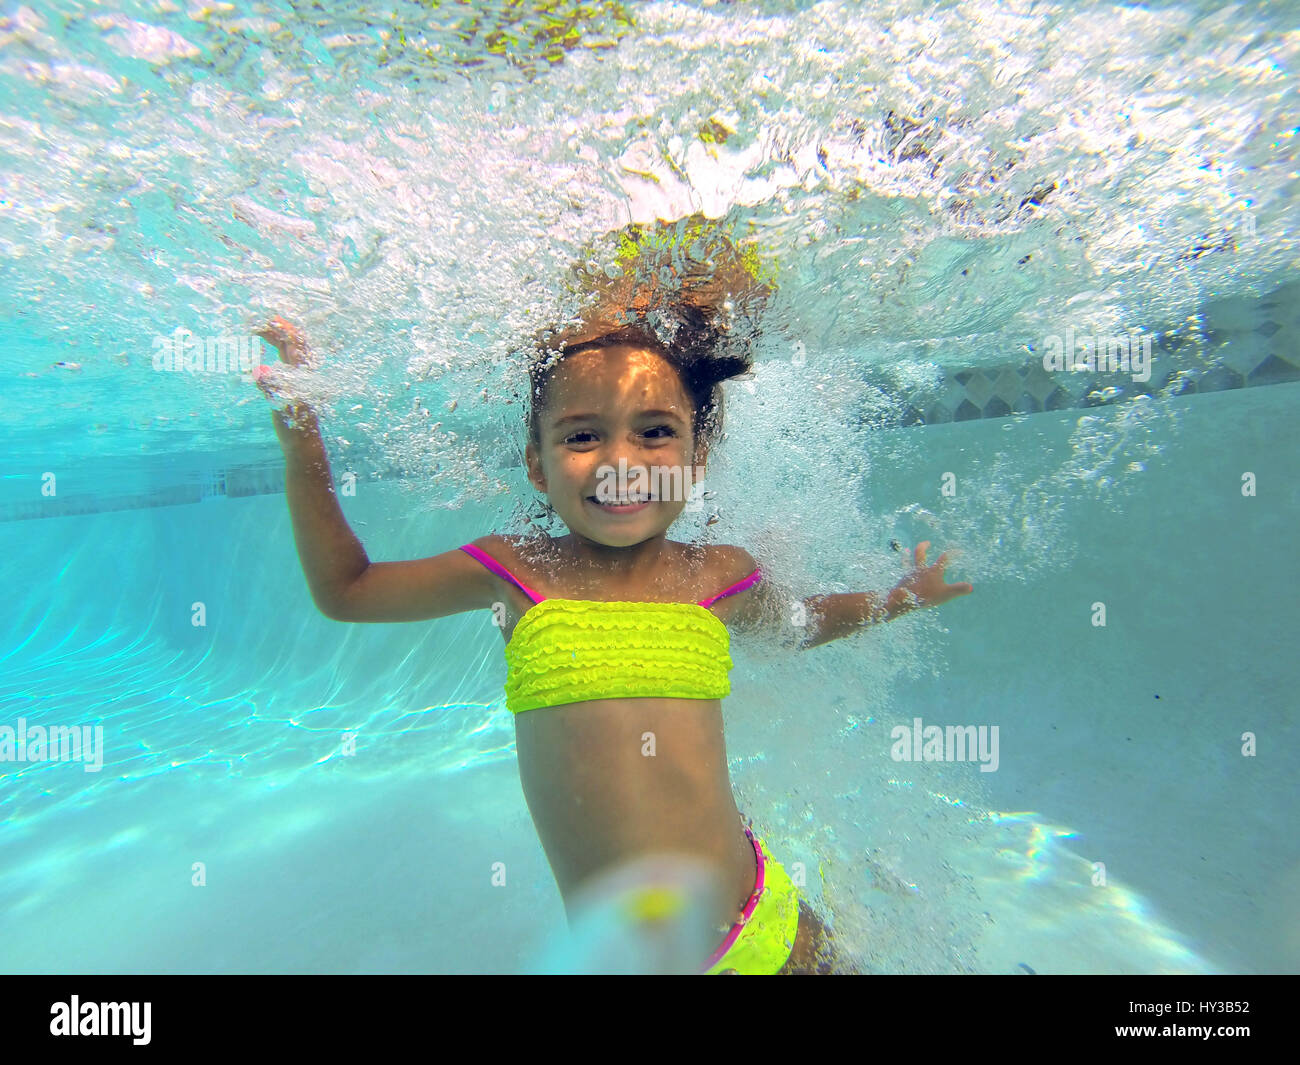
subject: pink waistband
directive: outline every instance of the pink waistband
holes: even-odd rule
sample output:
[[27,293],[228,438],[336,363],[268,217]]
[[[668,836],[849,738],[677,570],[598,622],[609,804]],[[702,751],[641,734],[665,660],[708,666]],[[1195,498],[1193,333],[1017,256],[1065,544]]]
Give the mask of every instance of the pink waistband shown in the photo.
[[765,858],[759,843],[747,826],[744,831],[753,845],[756,857],[756,875],[754,889],[741,913],[739,920],[734,924],[720,945],[710,957],[701,970],[702,974],[711,968],[724,956],[734,943],[755,910],[763,891],[765,879]]

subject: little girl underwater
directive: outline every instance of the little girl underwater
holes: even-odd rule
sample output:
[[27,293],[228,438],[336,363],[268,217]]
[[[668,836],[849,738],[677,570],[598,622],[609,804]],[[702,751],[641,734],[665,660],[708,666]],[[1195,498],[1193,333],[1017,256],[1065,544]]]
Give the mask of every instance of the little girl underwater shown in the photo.
[[[531,350],[525,458],[529,480],[568,529],[566,536],[493,534],[415,562],[371,562],[340,509],[316,415],[307,404],[292,401],[272,415],[286,459],[286,492],[298,552],[313,601],[328,618],[346,622],[422,621],[473,610],[492,610],[505,642],[507,709],[513,714],[522,790],[567,910],[603,874],[657,854],[685,855],[711,871],[719,890],[709,917],[711,953],[702,950],[695,973],[748,975],[845,972],[854,968],[736,807],[728,772],[721,702],[729,691],[729,631],[790,625],[791,610],[744,547],[674,542],[667,534],[686,506],[689,478],[700,476],[721,430],[722,382],[750,369],[747,351],[727,342],[726,316],[746,285],[750,296],[763,291],[732,243],[714,238],[706,270],[677,270],[672,294],[662,291],[665,272],[651,263],[648,288],[622,282],[604,289],[598,309]],[[928,566],[923,542],[906,577],[886,593],[823,594],[805,597],[800,647],[812,647],[972,591],[971,584],[944,582],[945,554]],[[277,317],[259,333],[293,366],[308,361],[300,331]],[[258,367],[257,382],[273,401],[282,402],[274,370]],[[624,251],[646,241],[647,231],[632,226],[624,235]],[[613,470],[628,470],[633,480],[610,478]],[[663,324],[677,325],[665,341]]]

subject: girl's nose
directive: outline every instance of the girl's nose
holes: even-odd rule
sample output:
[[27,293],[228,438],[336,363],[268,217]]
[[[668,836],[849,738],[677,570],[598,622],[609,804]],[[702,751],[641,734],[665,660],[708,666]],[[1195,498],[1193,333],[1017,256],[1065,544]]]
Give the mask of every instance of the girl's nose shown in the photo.
[[615,437],[609,441],[602,457],[604,460],[617,467],[620,461],[624,461],[629,468],[638,465],[648,465],[649,449],[637,442],[623,438]]
[[626,470],[626,476],[630,479],[638,476],[638,471],[644,471],[643,476],[648,476],[656,457],[643,450],[640,446],[626,442],[611,441],[609,445],[601,450],[597,468],[609,468],[617,476],[621,470]]

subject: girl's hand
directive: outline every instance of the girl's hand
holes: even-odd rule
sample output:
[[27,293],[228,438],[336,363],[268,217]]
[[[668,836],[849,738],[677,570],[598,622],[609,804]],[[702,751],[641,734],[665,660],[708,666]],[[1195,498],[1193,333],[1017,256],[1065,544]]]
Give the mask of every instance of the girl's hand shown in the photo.
[[282,318],[277,316],[255,333],[277,349],[280,359],[287,364],[297,366],[305,364],[307,352],[305,340],[297,328]]
[[891,590],[885,603],[893,616],[913,609],[940,605],[956,597],[972,593],[973,585],[965,582],[950,584],[944,582],[943,571],[949,557],[949,553],[942,554],[935,563],[929,566],[925,566],[925,556],[930,545],[929,541],[920,543],[915,549],[915,568]]
[[[308,354],[305,340],[297,327],[277,316],[255,333],[277,349],[281,362],[296,367],[308,365]],[[278,434],[291,429],[306,428],[315,424],[314,412],[304,403],[291,402],[284,409],[275,411],[275,422]],[[275,403],[284,401],[278,392],[276,371],[272,367],[259,366],[253,370],[252,376],[265,395]]]

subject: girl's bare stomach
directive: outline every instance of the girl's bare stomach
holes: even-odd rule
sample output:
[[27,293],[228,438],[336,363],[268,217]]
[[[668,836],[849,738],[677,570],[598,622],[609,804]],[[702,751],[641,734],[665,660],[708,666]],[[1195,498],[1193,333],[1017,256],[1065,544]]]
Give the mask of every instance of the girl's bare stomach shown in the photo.
[[525,797],[566,906],[588,881],[618,865],[651,854],[670,852],[702,859],[714,867],[724,896],[713,924],[724,930],[734,923],[752,891],[756,876],[755,857],[733,798],[728,771],[719,700],[636,698],[585,702],[528,711],[515,716],[518,761]]

